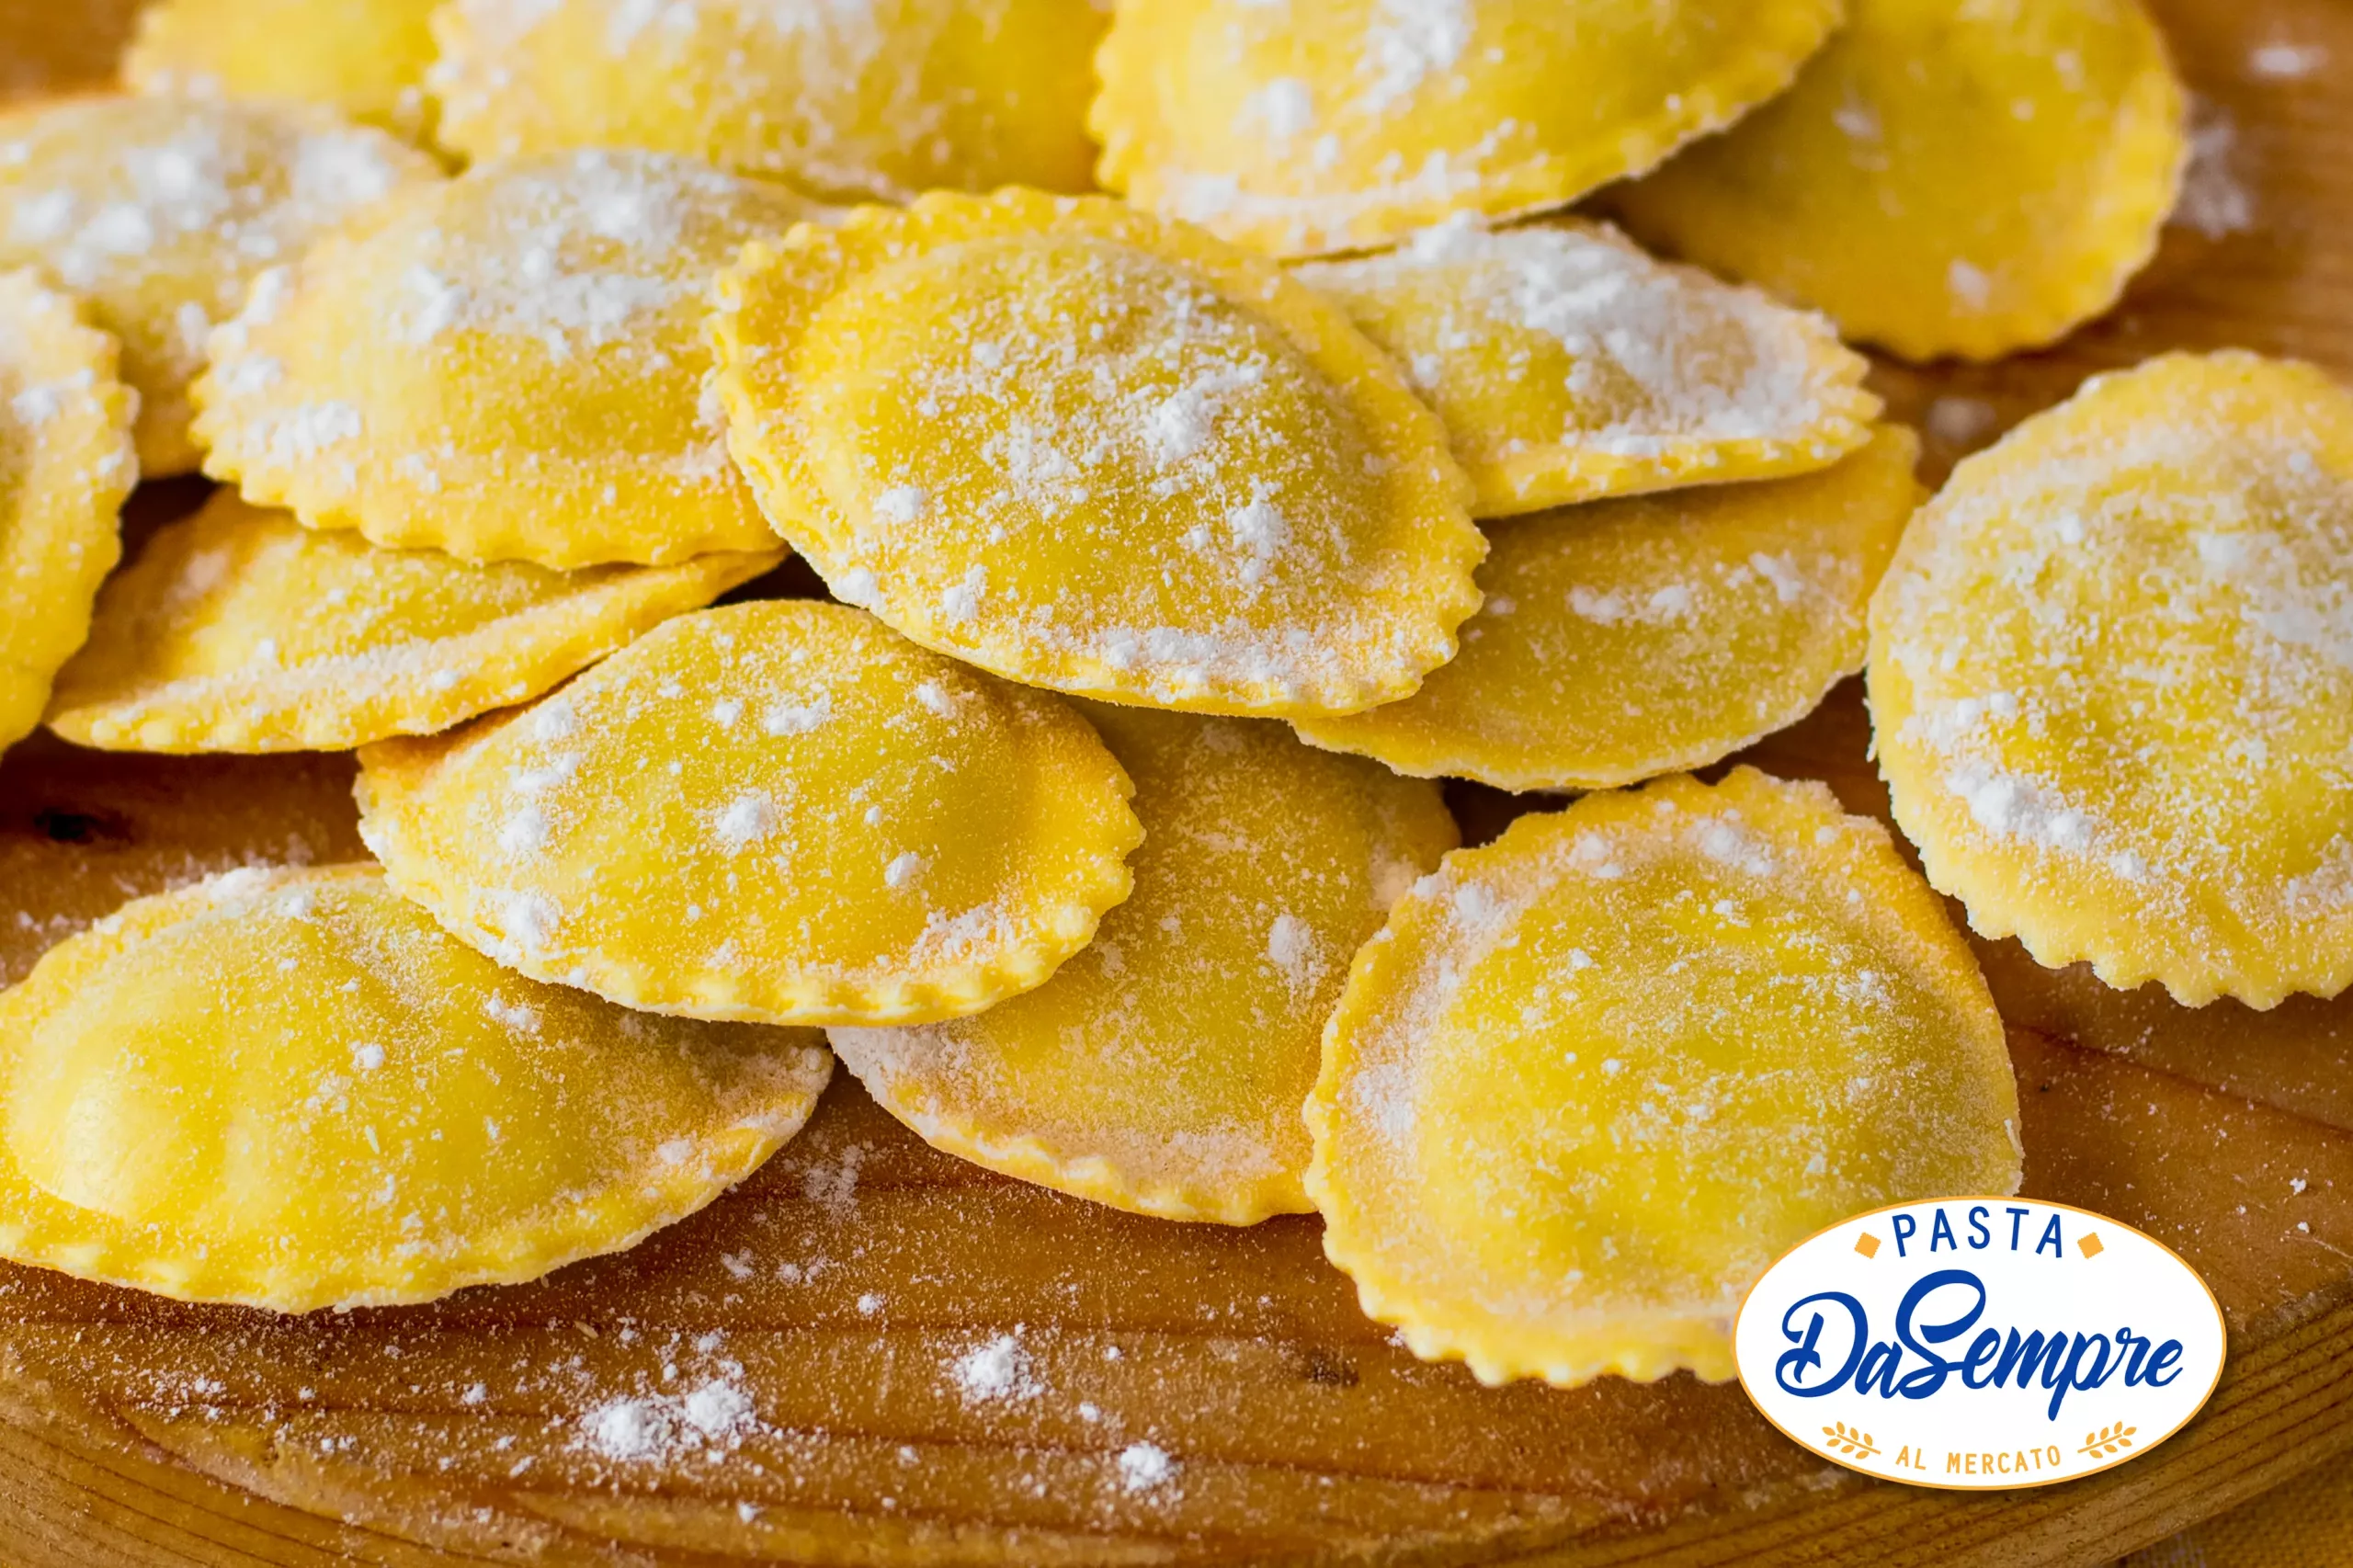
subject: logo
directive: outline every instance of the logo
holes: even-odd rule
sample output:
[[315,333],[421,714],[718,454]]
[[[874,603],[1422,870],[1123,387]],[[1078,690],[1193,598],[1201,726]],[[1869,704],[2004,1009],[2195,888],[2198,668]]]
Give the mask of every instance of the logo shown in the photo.
[[1767,1269],[1744,1301],[1733,1336],[1740,1380],[1753,1402],[1786,1436],[1838,1464],[1882,1479],[1946,1489],[2008,1489],[2069,1481],[2127,1461],[2172,1436],[2203,1405],[2220,1375],[2225,1346],[2224,1323],[2212,1292],[2180,1256],[2139,1231],[2086,1210],[2019,1199],[1961,1198],[1889,1207],[1842,1221],[1801,1243]]

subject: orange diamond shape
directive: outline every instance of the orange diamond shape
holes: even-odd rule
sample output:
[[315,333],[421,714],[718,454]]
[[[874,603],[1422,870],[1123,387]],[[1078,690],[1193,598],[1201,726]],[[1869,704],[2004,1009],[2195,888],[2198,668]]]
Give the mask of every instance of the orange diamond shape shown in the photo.
[[2097,1256],[2105,1250],[2104,1244],[2095,1232],[2082,1236],[2078,1242],[2078,1247],[2083,1256],[2087,1259]]
[[1858,1236],[1855,1244],[1854,1250],[1868,1259],[1875,1256],[1881,1244],[1879,1239],[1871,1233],[1865,1233]]

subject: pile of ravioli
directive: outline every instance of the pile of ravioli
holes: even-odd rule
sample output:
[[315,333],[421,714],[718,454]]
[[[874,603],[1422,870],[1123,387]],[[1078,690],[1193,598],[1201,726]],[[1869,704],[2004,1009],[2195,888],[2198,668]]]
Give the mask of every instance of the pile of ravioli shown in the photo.
[[[146,13],[119,92],[17,104],[0,119],[0,733],[131,753],[356,751],[367,865],[245,869],[134,903],[55,948],[0,1004],[0,1256],[179,1297],[290,1310],[420,1301],[625,1247],[718,1197],[799,1130],[838,1061],[934,1145],[1025,1180],[1164,1219],[1237,1224],[1313,1210],[1369,1312],[1486,1380],[1731,1375],[1730,1321],[1761,1267],[1819,1226],[1890,1201],[2018,1187],[2018,1103],[2000,1018],[1939,892],[2046,963],[2259,1007],[2353,981],[2353,396],[2311,368],[2233,353],[2165,358],[2091,382],[1925,492],[1847,338],[1917,359],[2045,345],[2109,306],[2152,251],[2183,165],[2182,92],[2138,0],[164,0]],[[1904,849],[1816,784],[1714,767],[1863,669]],[[220,486],[122,558],[119,514],[137,481],[201,471]],[[1438,779],[1555,796],[1465,849]]]

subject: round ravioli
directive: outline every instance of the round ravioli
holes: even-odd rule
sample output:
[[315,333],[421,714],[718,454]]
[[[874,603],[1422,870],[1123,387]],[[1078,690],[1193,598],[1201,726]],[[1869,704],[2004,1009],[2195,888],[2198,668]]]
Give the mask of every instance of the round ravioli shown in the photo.
[[1013,1176],[1140,1213],[1242,1225],[1311,1208],[1301,1183],[1310,1150],[1299,1109],[1318,1072],[1321,1036],[1356,949],[1379,927],[1393,902],[1459,839],[1435,787],[1303,748],[1277,725],[1090,705],[1086,712],[1133,780],[1146,841],[1131,862],[1135,892],[1105,917],[1093,942],[1040,988],[969,1018],[911,1028],[832,1030],[835,1051],[884,1107],[938,1147]]
[[846,199],[905,200],[929,187],[986,189],[1010,183],[1078,191],[1088,187],[1094,151],[1083,118],[1094,84],[1090,61],[1108,8],[1087,0],[450,0],[434,18],[442,53],[430,77],[441,101],[443,140],[473,158],[529,154],[586,145],[633,145],[700,158]]
[[733,448],[773,520],[844,600],[868,608],[914,641],[1022,682],[1120,701],[1223,713],[1337,714],[1404,696],[1454,653],[1454,630],[1478,603],[1471,572],[1484,551],[1439,423],[1338,309],[1261,260],[1113,202],[1008,190],[987,199],[935,193],[904,210],[862,209],[831,231],[803,226],[779,245],[756,245],[721,279],[715,321]]
[[1315,1148],[1306,1184],[1325,1221],[1325,1253],[1356,1280],[1362,1306],[1427,1359],[1461,1358],[1483,1382],[1534,1376],[1566,1387],[1609,1372],[1646,1381],[1685,1368],[1711,1381],[1733,1378],[1732,1326],[1745,1290],[1780,1252],[1829,1223],[1877,1206],[1931,1196],[2015,1193],[2021,1176],[2016,1091],[2000,1019],[1968,949],[1879,824],[1843,814],[1827,789],[1738,768],[1714,788],[1683,778],[1586,797],[1562,813],[1522,817],[1491,846],[1456,853],[1406,898],[1357,959],[1325,1039],[1322,1074],[1305,1110]]
[[256,508],[222,489],[196,515],[165,526],[151,538],[133,564],[104,585],[88,643],[59,676],[47,722],[74,743],[110,749],[170,752],[341,750],[392,736],[435,733],[472,716],[537,696],[669,617],[699,608],[779,562],[783,553],[705,555],[672,567],[604,567],[563,574],[523,562],[471,565],[434,551],[381,551],[350,534],[305,530],[285,513]]
[[412,137],[423,134],[430,120],[423,77],[435,54],[427,17],[437,0],[159,0],[142,13],[136,35],[122,62],[123,77],[138,92],[188,91],[320,104]]
[[2098,380],[1961,465],[1907,536],[1872,604],[1869,684],[1879,757],[1897,817],[1936,886],[1961,899],[1984,936],[2016,936],[2046,966],[2088,961],[2109,985],[2126,989],[2154,980],[2192,1006],[2226,995],[2266,1008],[2298,992],[2332,995],[2353,982],[2353,397],[2312,367],[2227,353],[2168,357]]
[[138,476],[131,433],[134,399],[116,379],[117,346],[113,338],[88,326],[71,301],[21,271],[0,274],[0,751],[30,732],[39,723],[53,677],[89,633],[94,598],[119,556],[119,511]]
[[1101,914],[1129,894],[1124,858],[1141,840],[1127,778],[1082,718],[1059,698],[1002,683],[905,642],[860,611],[811,601],[757,601],[676,618],[529,709],[491,717],[443,739],[384,742],[362,753],[362,834],[396,884],[460,937],[514,968],[650,1011],[772,1023],[918,1023],[960,1017],[1040,984],[1092,937]]
[[723,413],[708,390],[711,359],[699,331],[710,278],[749,235],[783,230],[813,209],[785,189],[676,158],[627,151],[594,151],[487,167],[407,195],[375,222],[321,244],[295,267],[261,277],[244,312],[212,338],[212,365],[198,387],[207,471],[261,504],[290,508],[307,527],[356,528],[379,546],[439,549],[471,561],[521,560],[557,569],[616,562],[665,563],[715,551],[758,551],[777,542],[725,451]]
[[1491,232],[1466,216],[1424,231],[1396,251],[1301,266],[1293,275],[1341,301],[1365,334],[1394,358],[1448,426],[1454,453],[1474,483],[1473,516],[1490,517],[1678,485],[1786,476],[1823,468],[1868,441],[1881,402],[1861,386],[1869,362],[1842,347],[1826,320],[1779,306],[1757,291],[1729,287],[1695,268],[1663,266],[1607,227],[1571,221]]
[[830,1074],[830,1058],[813,1032],[648,1017],[502,971],[392,892],[374,866],[240,871],[134,903],[51,951],[0,1006],[0,1256],[185,1300],[236,1302],[290,1312],[430,1300],[469,1285],[526,1281],[583,1256],[619,1251],[699,1209],[752,1172],[804,1123]]
[[1200,222],[1230,239],[1280,255],[1306,255],[1376,246],[1461,210],[1504,215],[1560,206],[1608,181],[1647,168],[1685,141],[1722,126],[1782,88],[1841,17],[1842,0],[1122,0],[1097,60],[1103,84],[1089,118],[1105,148],[1097,169],[1105,185],[1145,207]]
[[74,98],[0,115],[0,267],[32,266],[87,301],[94,322],[121,339],[122,379],[140,393],[136,435],[142,469],[150,477],[192,471],[200,456],[190,432],[189,385],[203,365],[210,329],[236,312],[255,275],[299,255],[316,236],[405,187],[440,178],[434,160],[380,131],[350,125],[321,110],[189,97]]
[[1805,716],[1836,683],[1863,665],[1868,601],[1924,493],[1913,476],[1918,440],[1903,426],[1882,426],[1863,450],[1822,473],[1765,483],[1707,487],[1593,504],[1491,525],[1493,551],[1479,574],[1485,602],[1461,633],[1461,652],[1408,699],[1347,718],[1297,722],[1312,744],[1372,756],[1409,775],[1466,777],[1511,790],[1605,788],[1714,762]]
[[1642,239],[1827,312],[1847,334],[1918,360],[1951,354],[1979,360],[2052,341],[2108,308],[2154,252],[2185,159],[2184,97],[2157,29],[2138,0],[1852,0],[1853,17],[1780,99],[1612,198],[1617,210]]

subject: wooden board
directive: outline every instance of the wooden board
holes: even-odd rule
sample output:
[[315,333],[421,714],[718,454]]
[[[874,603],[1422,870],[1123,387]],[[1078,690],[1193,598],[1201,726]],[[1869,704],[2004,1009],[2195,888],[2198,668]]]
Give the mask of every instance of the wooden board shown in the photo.
[[[1981,949],[2014,1030],[2032,1193],[2112,1212],[2172,1244],[2208,1275],[2230,1314],[2234,1358],[2208,1412],[2164,1449],[2086,1482],[2036,1492],[1977,1496],[1893,1488],[1823,1465],[1769,1430],[1735,1390],[1690,1381],[1483,1390],[1458,1368],[1421,1366],[1360,1315],[1306,1219],[1236,1232],[1142,1221],[998,1178],[924,1148],[842,1080],[802,1137],[738,1192],[631,1254],[429,1307],[301,1318],[176,1305],[28,1270],[0,1268],[0,1555],[39,1568],[131,1565],[776,1561],[858,1564],[1326,1562],[2086,1564],[2109,1561],[2353,1447],[2353,1001],[2192,1013],[2033,964],[2007,943]],[[2313,357],[2353,379],[2353,7],[2325,0],[2174,0],[2160,6],[2188,74],[2231,130],[2215,132],[2249,206],[2245,229],[2211,236],[2180,229],[2120,312],[2053,352],[1979,369],[1882,372],[1892,401],[1916,419],[1938,395],[1983,399],[2002,424],[2063,396],[2083,374],[2171,346],[2238,344]],[[104,758],[37,741],[0,762],[0,981],[19,975],[42,946],[129,896],[246,859],[330,859],[354,854],[346,760],[180,761]],[[1762,766],[1828,778],[1859,811],[1881,804],[1852,686],[1805,724],[1757,749]],[[952,1372],[960,1356],[1014,1334],[1029,1368],[1017,1398],[972,1401]],[[2320,48],[2327,63],[2301,82],[2259,82],[2246,62],[2266,43]],[[1518,806],[1487,790],[1454,793],[1468,832],[1489,833]],[[1144,1441],[1174,1457],[1165,1483],[1129,1485],[1118,1455]],[[1938,474],[1961,444],[1935,439]]]

